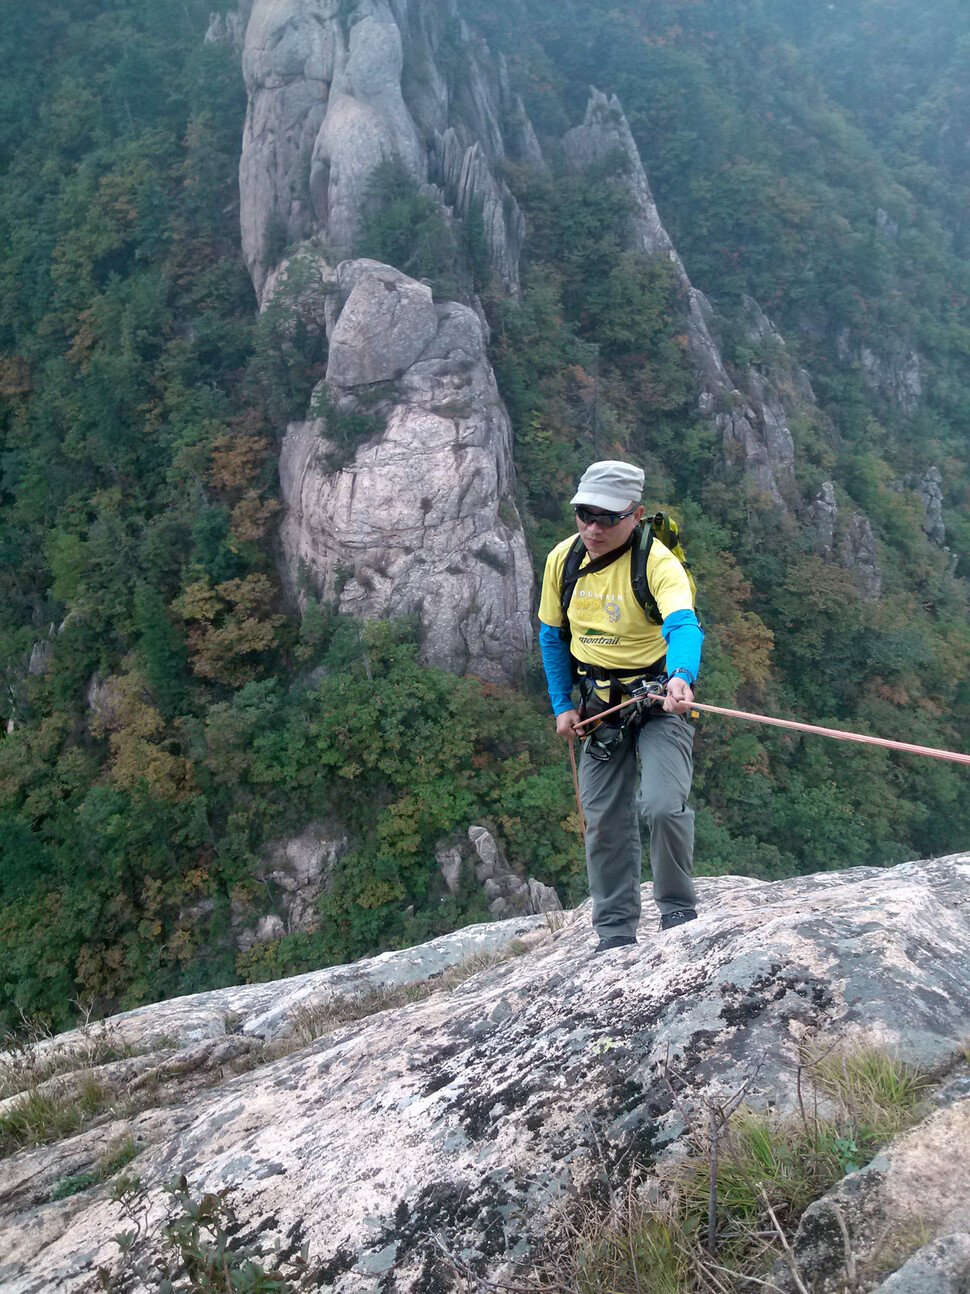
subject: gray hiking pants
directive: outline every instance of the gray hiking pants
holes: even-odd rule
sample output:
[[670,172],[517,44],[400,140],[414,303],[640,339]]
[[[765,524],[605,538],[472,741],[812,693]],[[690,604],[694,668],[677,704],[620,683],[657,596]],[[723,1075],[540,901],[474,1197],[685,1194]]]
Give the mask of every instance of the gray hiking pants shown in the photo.
[[636,934],[640,914],[641,854],[639,819],[645,823],[650,833],[650,861],[653,878],[653,895],[661,914],[696,906],[696,895],[691,879],[695,813],[687,805],[693,771],[693,727],[680,715],[655,713],[639,730],[627,729],[614,747],[610,761],[595,760],[585,746],[579,767],[580,794],[587,825],[586,842],[587,869],[593,904],[592,926],[601,938]]

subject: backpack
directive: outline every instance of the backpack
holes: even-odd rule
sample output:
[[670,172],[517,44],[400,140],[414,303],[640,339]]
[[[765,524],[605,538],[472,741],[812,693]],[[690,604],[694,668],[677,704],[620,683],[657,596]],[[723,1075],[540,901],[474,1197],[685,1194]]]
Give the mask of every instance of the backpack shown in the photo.
[[[630,552],[632,589],[638,603],[644,611],[648,619],[659,625],[663,623],[663,618],[649,588],[646,572],[648,556],[655,536],[680,561],[687,575],[693,599],[696,594],[696,584],[680,540],[677,523],[664,512],[658,512],[645,520],[633,531],[626,546]],[[568,642],[571,637],[568,615],[568,610],[586,551],[581,538],[578,534],[564,562],[560,592],[560,602],[563,621],[560,635]],[[592,562],[582,571],[582,576],[601,570],[622,556],[622,549],[619,555],[613,551]]]

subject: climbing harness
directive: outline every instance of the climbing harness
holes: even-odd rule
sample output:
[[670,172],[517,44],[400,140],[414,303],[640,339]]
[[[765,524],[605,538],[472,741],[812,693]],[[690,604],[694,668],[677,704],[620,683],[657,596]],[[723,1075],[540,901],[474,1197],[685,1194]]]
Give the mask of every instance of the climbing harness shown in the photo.
[[[630,727],[638,728],[650,718],[650,707],[653,697],[663,700],[666,676],[662,673],[639,678],[625,687],[632,694],[626,705],[636,702],[635,706],[621,723],[607,724],[600,722],[602,715],[594,713],[585,722],[594,725],[582,741],[583,755],[600,762],[609,762]],[[582,806],[574,744],[575,738],[569,737],[570,758],[582,837],[585,842],[586,825]],[[587,677],[581,680],[582,701],[581,713],[585,712],[588,703],[595,698],[595,688]],[[614,713],[608,709],[601,714]]]

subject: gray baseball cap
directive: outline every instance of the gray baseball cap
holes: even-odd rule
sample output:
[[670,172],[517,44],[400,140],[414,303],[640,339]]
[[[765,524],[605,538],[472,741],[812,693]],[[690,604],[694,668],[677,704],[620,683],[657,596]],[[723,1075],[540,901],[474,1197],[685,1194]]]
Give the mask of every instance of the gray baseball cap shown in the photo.
[[640,500],[644,485],[644,471],[635,465],[617,460],[604,460],[592,464],[583,474],[576,493],[570,501],[571,505],[594,507],[610,511],[622,512]]

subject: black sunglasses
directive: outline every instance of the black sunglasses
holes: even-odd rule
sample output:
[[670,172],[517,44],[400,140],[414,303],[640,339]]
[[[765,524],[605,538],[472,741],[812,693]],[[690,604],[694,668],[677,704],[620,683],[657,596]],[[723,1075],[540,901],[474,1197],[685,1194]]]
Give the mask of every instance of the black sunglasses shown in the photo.
[[640,505],[637,505],[623,513],[603,512],[593,512],[584,506],[575,505],[575,513],[579,520],[585,524],[595,523],[604,528],[611,528],[615,526],[622,520],[632,515]]

